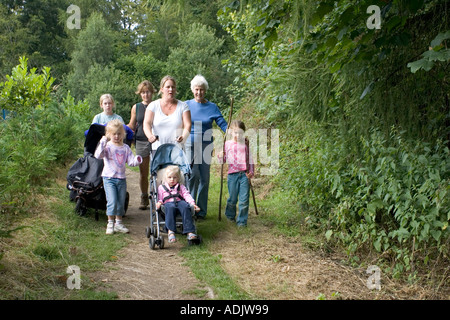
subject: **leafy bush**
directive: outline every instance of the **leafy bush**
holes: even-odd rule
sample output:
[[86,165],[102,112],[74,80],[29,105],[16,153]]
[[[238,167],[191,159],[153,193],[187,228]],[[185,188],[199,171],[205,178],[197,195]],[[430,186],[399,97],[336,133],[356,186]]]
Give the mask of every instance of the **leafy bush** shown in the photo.
[[[310,216],[307,220],[313,225],[324,230],[327,240],[333,240],[346,246],[349,255],[357,254],[362,249],[383,252],[383,256],[394,260],[394,274],[410,269],[415,255],[420,256],[426,263],[434,254],[448,255],[450,207],[450,151],[444,142],[438,142],[435,146],[419,141],[405,141],[402,135],[393,128],[390,137],[386,138],[379,130],[372,130],[369,138],[360,138],[364,158],[357,158],[346,149],[345,143],[332,143],[322,136],[318,138],[311,134],[305,135],[299,152],[285,155],[283,164],[285,174],[289,174],[293,182],[290,186],[291,193],[310,209]],[[295,171],[289,166],[296,162]]]
[[69,159],[73,158],[78,151],[79,143],[83,136],[83,128],[86,124],[89,107],[82,103],[74,104],[74,100],[68,95],[60,105],[51,94],[52,78],[48,76],[50,70],[45,67],[41,74],[37,74],[35,69],[28,71],[27,59],[22,58],[19,65],[14,69],[12,75],[8,77],[8,81],[0,85],[3,89],[1,96],[1,107],[12,111],[5,121],[0,122],[0,210],[24,205],[29,194],[34,187],[44,185],[50,172],[54,169],[55,165],[62,164]]
[[50,101],[51,88],[54,80],[50,75],[50,69],[45,67],[42,71],[42,74],[36,74],[36,67],[28,71],[28,58],[22,57],[19,64],[14,68],[13,68],[11,76],[7,75],[7,81],[0,84],[0,109],[4,109],[21,114],[25,114],[36,108],[41,108]]

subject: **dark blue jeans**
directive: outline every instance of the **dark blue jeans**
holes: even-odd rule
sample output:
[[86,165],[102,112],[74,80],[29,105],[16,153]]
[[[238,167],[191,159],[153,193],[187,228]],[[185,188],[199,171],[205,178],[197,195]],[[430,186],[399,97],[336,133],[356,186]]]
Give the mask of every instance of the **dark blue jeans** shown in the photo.
[[200,211],[196,215],[203,217],[207,215],[208,198],[210,179],[211,150],[211,143],[200,143],[195,146],[191,146],[189,153],[189,161],[193,162],[192,170],[192,174],[189,180],[189,189],[196,203],[200,207]]
[[[227,201],[226,209],[225,214],[228,219],[234,221],[235,219],[237,226],[246,226],[248,217],[249,205],[249,193],[250,187],[248,179],[244,171],[228,174],[228,185],[229,197]],[[239,200],[239,212],[236,219],[236,205]]]
[[193,223],[191,212],[191,208],[189,204],[185,201],[178,201],[177,203],[173,202],[168,202],[164,204],[165,210],[165,226],[167,230],[176,231],[176,217],[177,213],[181,214],[183,226],[183,234],[191,233],[195,233],[195,227]]

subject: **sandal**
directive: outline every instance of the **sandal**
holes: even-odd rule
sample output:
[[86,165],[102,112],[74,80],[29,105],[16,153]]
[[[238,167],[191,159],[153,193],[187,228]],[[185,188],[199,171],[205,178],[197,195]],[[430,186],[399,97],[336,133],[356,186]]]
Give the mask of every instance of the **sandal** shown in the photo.
[[197,235],[193,233],[189,233],[187,236],[187,240],[195,240],[197,239]]
[[173,232],[169,232],[168,235],[168,239],[169,243],[175,243],[177,241],[175,235],[175,233]]

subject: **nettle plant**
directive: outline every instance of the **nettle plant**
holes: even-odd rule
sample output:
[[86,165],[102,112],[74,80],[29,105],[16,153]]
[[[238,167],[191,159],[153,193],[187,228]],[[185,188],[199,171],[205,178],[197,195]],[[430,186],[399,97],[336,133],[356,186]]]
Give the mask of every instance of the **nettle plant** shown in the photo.
[[326,234],[328,240],[332,238],[346,244],[350,255],[362,248],[376,251],[395,262],[392,270],[394,274],[412,269],[413,264],[420,261],[426,263],[434,255],[447,255],[448,251],[450,208],[450,152],[445,143],[439,142],[433,145],[419,141],[404,141],[402,135],[393,129],[388,143],[380,131],[374,129],[369,139],[361,138],[364,153],[364,157],[347,165],[337,162],[327,169],[329,173],[322,175],[331,192],[329,201],[333,203],[329,216],[322,217],[329,229]]

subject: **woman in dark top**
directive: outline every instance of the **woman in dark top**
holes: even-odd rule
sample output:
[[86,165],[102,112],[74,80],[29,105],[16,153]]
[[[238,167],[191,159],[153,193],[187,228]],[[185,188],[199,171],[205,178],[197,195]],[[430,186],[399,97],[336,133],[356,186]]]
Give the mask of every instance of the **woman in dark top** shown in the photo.
[[143,123],[146,109],[152,100],[153,93],[156,92],[150,81],[146,80],[139,84],[136,93],[141,96],[142,102],[138,103],[131,108],[131,117],[128,126],[134,131],[135,135],[136,155],[140,155],[143,159],[143,162],[139,165],[140,173],[140,179],[139,181],[141,193],[141,200],[139,209],[144,210],[148,207],[149,203],[148,193],[149,183],[149,172],[150,158],[149,154],[150,150],[149,142],[144,132]]

